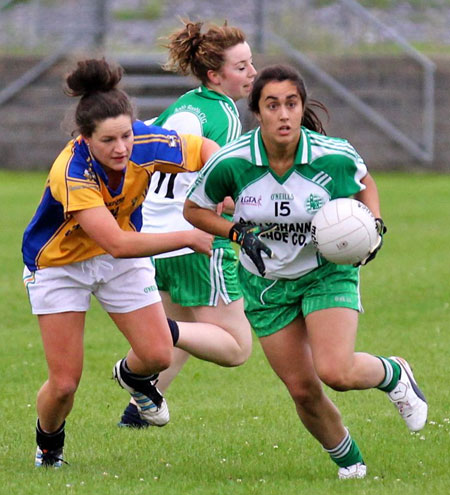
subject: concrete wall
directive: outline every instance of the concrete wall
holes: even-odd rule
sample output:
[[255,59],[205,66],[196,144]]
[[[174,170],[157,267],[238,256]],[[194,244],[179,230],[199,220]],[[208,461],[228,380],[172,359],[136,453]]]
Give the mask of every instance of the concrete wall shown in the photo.
[[[74,63],[65,61],[47,72],[38,81],[0,108],[0,167],[12,169],[47,169],[70,136],[68,132],[74,128],[66,120],[64,131],[60,124],[76,101],[65,96],[62,91],[63,76]],[[306,73],[304,74],[310,96],[323,102],[330,111],[330,119],[326,127],[328,134],[346,138],[355,146],[372,170],[394,169],[399,170],[413,169],[422,170],[431,169],[450,173],[450,92],[450,58],[442,57],[433,60],[437,63],[436,82],[436,120],[435,159],[431,165],[426,165],[415,159],[342,101]],[[419,68],[412,62],[402,58],[383,57],[324,59],[317,61],[347,87],[411,137],[420,140],[422,129],[421,116],[422,88]],[[0,89],[31,65],[32,59],[0,59]],[[256,57],[256,66],[260,67],[279,60]],[[131,94],[142,95],[142,90],[127,87],[125,78],[124,87]],[[146,118],[160,112],[146,108],[141,116]],[[246,126],[251,125],[251,119],[244,115]],[[125,66],[129,75],[135,69]],[[244,108],[246,104],[242,101],[239,108]],[[149,89],[151,95],[156,91]],[[167,99],[167,92],[163,92]]]

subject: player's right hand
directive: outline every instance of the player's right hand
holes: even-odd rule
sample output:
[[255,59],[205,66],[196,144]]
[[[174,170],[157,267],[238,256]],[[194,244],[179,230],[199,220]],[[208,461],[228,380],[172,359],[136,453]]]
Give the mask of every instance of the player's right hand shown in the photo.
[[265,233],[273,231],[276,227],[274,224],[264,227],[257,225],[249,225],[237,223],[230,229],[229,238],[240,245],[244,253],[252,260],[261,276],[264,277],[266,269],[261,254],[263,251],[270,259],[272,256],[272,250],[258,238]]
[[192,229],[194,230],[186,231],[186,235],[191,238],[187,245],[192,249],[197,252],[207,255],[211,257],[212,255],[212,245],[214,236],[208,233],[196,228]]

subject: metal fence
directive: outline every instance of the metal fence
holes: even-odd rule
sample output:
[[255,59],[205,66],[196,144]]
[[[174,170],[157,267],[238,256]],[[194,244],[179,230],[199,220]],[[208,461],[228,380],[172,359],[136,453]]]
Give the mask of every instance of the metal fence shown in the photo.
[[[284,0],[275,2],[265,2],[265,22],[261,43],[268,52],[278,50],[288,54],[312,75],[345,101],[392,140],[402,147],[413,157],[430,164],[434,157],[435,63],[419,52],[391,26],[386,24],[354,0],[338,0],[321,7],[323,2],[312,0]],[[389,55],[392,61],[389,77],[381,80],[376,70],[367,70],[355,84],[357,90],[353,91],[344,70],[338,70],[330,74],[329,59],[340,59],[342,68],[357,58],[373,59]],[[410,107],[408,112],[403,108],[395,114],[389,105],[380,104],[379,95],[389,95],[401,107],[403,101]],[[407,89],[397,85],[406,66],[410,76]],[[417,95],[415,102],[405,101],[406,90]],[[372,93],[367,92],[368,88],[372,88]]]
[[11,54],[18,54],[29,53],[45,55],[55,50],[59,46],[71,40],[78,44],[90,44],[98,35],[106,30],[106,17],[109,0],[31,0],[23,2],[7,0],[0,3],[0,49],[2,53]]
[[[434,64],[415,49],[389,25],[382,23],[377,17],[354,0],[223,0],[217,3],[206,0],[65,0],[30,0],[25,2],[0,0],[0,54],[36,53],[44,58],[42,68],[65,51],[81,47],[99,49],[107,55],[134,54],[148,54],[162,49],[160,38],[180,25],[178,17],[188,17],[194,20],[205,19],[220,23],[225,20],[244,29],[256,52],[288,55],[340,97],[413,156],[427,163],[433,160],[434,124]],[[394,59],[412,61],[407,67],[411,74],[409,88],[417,94],[416,106],[411,106],[410,116],[405,112],[392,113],[380,100],[379,95],[397,92],[401,105],[398,79],[405,65],[392,63],[390,77],[381,81],[376,71],[366,70],[362,79],[349,83],[345,73],[346,64],[359,57],[373,58],[389,54]],[[0,102],[21,88],[21,84],[28,84],[36,75],[37,71],[22,78],[13,90],[0,91]],[[330,73],[329,62],[338,58],[340,69]],[[364,92],[364,88],[375,88],[378,96]]]

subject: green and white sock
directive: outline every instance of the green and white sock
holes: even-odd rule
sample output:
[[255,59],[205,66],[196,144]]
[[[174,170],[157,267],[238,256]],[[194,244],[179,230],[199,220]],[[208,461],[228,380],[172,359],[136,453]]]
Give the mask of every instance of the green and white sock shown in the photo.
[[375,356],[380,359],[382,363],[385,370],[385,378],[376,388],[385,392],[391,392],[396,386],[399,380],[401,372],[401,369],[398,363],[389,358],[384,357],[380,356]]
[[347,467],[355,464],[359,462],[364,463],[361,452],[358,446],[351,436],[348,430],[346,430],[346,435],[342,441],[333,449],[325,449],[329,454],[332,460],[340,467]]

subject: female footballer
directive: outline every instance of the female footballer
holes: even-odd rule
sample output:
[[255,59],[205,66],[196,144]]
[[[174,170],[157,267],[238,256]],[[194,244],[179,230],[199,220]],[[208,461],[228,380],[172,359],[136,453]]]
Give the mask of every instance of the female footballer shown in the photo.
[[[339,478],[363,478],[366,474],[366,466],[359,448],[343,424],[339,411],[322,390],[321,381],[338,391],[377,388],[387,393],[412,432],[423,429],[427,418],[427,403],[416,383],[408,363],[403,358],[375,356],[354,350],[360,304],[359,283],[359,266],[332,264],[321,257],[311,242],[310,227],[314,213],[326,202],[334,198],[354,196],[367,205],[378,219],[379,236],[384,234],[376,185],[361,157],[346,140],[326,136],[315,108],[326,109],[318,102],[310,102],[301,76],[289,66],[275,65],[264,69],[255,80],[248,104],[260,126],[222,149],[211,158],[190,190],[185,206],[185,217],[195,226],[215,235],[226,236],[241,245],[239,276],[244,296],[246,314],[259,339],[270,365],[286,386],[295,404],[299,418],[337,464]],[[226,196],[232,196],[236,205],[233,222],[218,216],[214,209]],[[375,251],[368,258],[373,259]]]
[[36,466],[60,467],[63,461],[65,421],[71,410],[83,368],[83,337],[86,313],[93,293],[131,345],[128,355],[113,367],[114,378],[137,400],[140,415],[149,423],[163,425],[170,419],[166,403],[155,385],[156,374],[170,365],[174,343],[201,358],[225,365],[236,359],[241,350],[229,333],[212,324],[177,323],[166,318],[154,278],[154,270],[148,257],[166,251],[187,247],[209,255],[213,236],[197,230],[155,234],[138,232],[141,222],[140,207],[145,197],[152,173],[157,170],[168,173],[198,170],[218,147],[213,141],[197,136],[182,136],[155,126],[150,127],[134,119],[133,108],[127,95],[117,87],[122,75],[122,68],[109,65],[105,60],[82,60],[66,78],[67,94],[80,98],[75,113],[78,137],[70,141],[51,167],[42,199],[23,236],[24,280],[33,312],[38,318],[48,369],[48,377],[37,395]]
[[[154,123],[168,129],[210,138],[221,146],[239,137],[241,133],[241,124],[235,102],[249,95],[256,72],[252,63],[252,54],[243,32],[238,27],[210,24],[206,30],[203,22],[184,21],[184,27],[174,32],[169,39],[169,59],[165,69],[188,75],[192,73],[200,82],[200,86],[184,94],[159,116]],[[181,321],[198,321],[214,323],[227,330],[236,341],[240,351],[232,365],[239,365],[247,360],[251,352],[252,339],[250,327],[244,313],[242,296],[237,276],[237,258],[228,238],[221,237],[214,240],[211,258],[187,248],[167,252],[153,256],[156,270],[156,280],[166,313],[170,318]],[[143,204],[143,232],[158,233],[177,230],[191,231],[194,227],[184,219],[182,212],[188,186],[195,180],[197,173],[179,174],[156,172],[150,185],[150,190]],[[174,358],[170,367],[160,374],[158,386],[163,393],[188,359],[189,354],[179,348],[174,350]],[[141,418],[132,399],[124,412],[119,425],[123,426],[142,427],[149,426]]]

